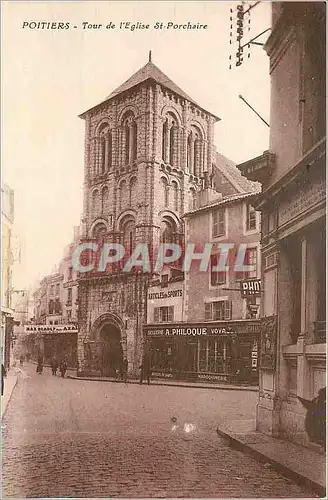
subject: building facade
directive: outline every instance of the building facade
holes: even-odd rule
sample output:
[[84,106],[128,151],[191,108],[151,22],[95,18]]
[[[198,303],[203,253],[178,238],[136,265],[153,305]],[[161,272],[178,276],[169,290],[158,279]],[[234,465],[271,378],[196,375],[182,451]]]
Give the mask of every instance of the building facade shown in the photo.
[[[97,243],[105,240],[123,244],[127,255],[131,254],[136,244],[145,243],[155,249],[161,241],[183,242],[183,225],[181,217],[193,203],[197,191],[201,187],[203,171],[211,171],[214,153],[213,138],[213,125],[219,118],[201,108],[153,64],[150,57],[149,62],[117,89],[104,101],[81,115],[85,122],[85,180],[82,242],[91,240]],[[135,373],[140,365],[144,342],[143,327],[147,320],[146,304],[148,287],[152,278],[150,273],[123,272],[117,267],[99,276],[96,272],[81,273],[79,277],[79,341],[78,346],[79,374],[110,374],[114,372],[123,356],[127,356],[130,373]]]
[[[260,283],[260,214],[254,210],[252,203],[261,186],[242,177],[233,163],[221,155],[215,154],[211,179],[205,175],[203,186],[197,193],[192,210],[183,215],[185,227],[185,249],[193,245],[195,254],[204,252],[207,245],[212,245],[205,270],[201,268],[199,259],[192,262],[189,270],[182,273],[173,268],[148,290],[148,323],[145,330],[151,345],[153,358],[152,365],[155,375],[167,378],[179,378],[231,382],[258,383],[258,355],[260,290],[251,292],[243,299],[241,291],[242,283]],[[228,244],[227,262],[228,270],[216,271],[220,257],[220,244]],[[239,248],[243,253],[242,261],[249,266],[247,271],[236,271],[234,266]],[[211,187],[214,181],[216,189]]]
[[14,221],[14,191],[4,184],[1,189],[2,204],[1,211],[2,241],[2,267],[1,271],[2,275],[1,292],[1,337],[2,361],[6,369],[10,367],[10,355],[12,344],[12,339],[14,320],[12,304],[12,294],[13,290],[12,273],[13,258],[12,245],[12,229]]
[[326,265],[326,233],[325,122],[325,54],[326,4],[318,2],[273,2],[272,7],[272,32],[265,47],[270,59],[271,85],[271,111],[270,150],[259,157],[239,165],[241,172],[249,178],[262,182],[263,189],[256,205],[262,213],[262,280],[263,288],[260,381],[260,391],[257,409],[257,428],[262,432],[278,436],[285,436],[300,443],[309,444],[304,428],[305,411],[297,396],[309,400],[315,397],[320,389],[326,387]]
[[[65,256],[60,265],[60,272],[55,272],[47,276],[40,282],[40,287],[34,292],[34,319],[33,324],[26,325],[25,330],[28,335],[26,341],[29,347],[29,353],[35,360],[42,354],[44,362],[49,364],[52,358],[55,357],[59,360],[65,357],[69,367],[77,368],[77,317],[76,301],[77,295],[76,284],[74,284],[74,276],[67,264],[70,261],[67,255],[69,248],[65,250]],[[67,291],[70,289],[74,290],[74,294]]]
[[59,267],[62,278],[62,323],[69,324],[73,323],[78,324],[78,277],[77,272],[72,263],[72,253],[78,243],[80,234],[80,229],[77,225],[74,229],[74,237],[72,242],[65,248],[63,258],[60,263]]
[[32,323],[34,312],[34,302],[31,290],[26,289],[17,291],[16,292],[13,298],[14,317],[13,338],[13,351],[15,359],[19,359],[21,355],[25,356],[29,352],[27,335],[25,331],[25,326]]

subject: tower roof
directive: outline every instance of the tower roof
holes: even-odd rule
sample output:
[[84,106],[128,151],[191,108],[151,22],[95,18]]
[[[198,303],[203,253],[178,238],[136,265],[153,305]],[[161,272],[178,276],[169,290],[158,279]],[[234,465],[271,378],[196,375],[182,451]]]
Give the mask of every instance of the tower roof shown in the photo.
[[[152,80],[192,103],[196,106],[212,116],[218,120],[220,119],[200,106],[180,88],[166,75],[151,61],[151,51],[149,57],[149,62],[141,68],[117,88],[103,101],[99,104],[102,104],[116,97],[120,94],[129,90],[145,81]],[[80,117],[84,117],[85,113],[98,106],[98,104],[80,115]]]
[[123,92],[149,79],[153,80],[186,99],[198,106],[198,104],[192,99],[181,89],[167,76],[152,62],[150,61],[135,73],[127,80],[116,89],[108,96],[106,100],[110,99]]

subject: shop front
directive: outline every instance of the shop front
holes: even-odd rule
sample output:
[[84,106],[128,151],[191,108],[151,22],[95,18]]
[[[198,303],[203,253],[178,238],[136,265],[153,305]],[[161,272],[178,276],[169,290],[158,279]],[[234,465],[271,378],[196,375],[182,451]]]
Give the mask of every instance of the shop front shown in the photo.
[[245,320],[241,321],[234,321],[188,324],[184,323],[176,324],[157,324],[144,326],[145,337],[149,339],[151,348],[152,377],[158,378],[220,382],[258,384],[258,352],[260,325],[258,320]]
[[77,364],[77,339],[78,329],[76,325],[70,324],[68,325],[25,325],[25,333],[28,334],[30,339],[34,339],[34,346],[30,348],[30,354],[32,354],[32,359],[36,360],[38,356],[42,353],[45,364],[50,364],[53,357],[56,357],[58,361],[65,358],[69,368],[76,368]]

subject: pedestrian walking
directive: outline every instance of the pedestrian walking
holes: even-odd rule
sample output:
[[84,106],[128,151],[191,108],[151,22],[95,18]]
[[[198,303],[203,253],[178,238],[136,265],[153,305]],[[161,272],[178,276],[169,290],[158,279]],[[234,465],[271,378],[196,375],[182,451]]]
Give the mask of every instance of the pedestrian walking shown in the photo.
[[60,366],[59,366],[61,374],[61,377],[64,378],[67,370],[67,363],[65,359],[64,359],[60,362]]
[[36,371],[38,374],[42,374],[43,370],[43,357],[41,356],[39,356],[38,359]]
[[53,376],[56,376],[58,367],[58,362],[56,358],[57,357],[53,357],[51,361],[51,365],[52,373]]
[[1,366],[1,393],[2,397],[4,393],[4,379],[6,376],[6,370],[3,364]]
[[20,366],[23,367],[24,361],[24,357],[23,353],[20,357]]
[[122,364],[122,378],[125,383],[127,382],[128,366],[128,361],[126,357],[124,357]]
[[142,363],[139,368],[141,369],[140,375],[140,379],[139,383],[142,384],[143,380],[146,379],[147,380],[147,384],[150,385],[151,369],[150,365],[150,361],[148,357],[144,357],[142,361]]

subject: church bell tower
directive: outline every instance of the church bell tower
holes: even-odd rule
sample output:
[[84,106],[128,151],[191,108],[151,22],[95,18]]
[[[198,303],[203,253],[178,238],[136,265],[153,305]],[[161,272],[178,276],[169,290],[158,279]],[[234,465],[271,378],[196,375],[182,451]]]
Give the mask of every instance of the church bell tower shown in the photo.
[[[215,152],[213,141],[213,124],[220,119],[202,108],[182,90],[155,65],[150,52],[148,62],[100,103],[80,115],[85,121],[84,197],[83,208],[83,238],[98,240],[103,237],[108,241],[120,243],[131,252],[137,243],[147,243],[155,247],[162,241],[179,242],[183,240],[183,225],[180,216],[195,207],[196,192],[201,188],[205,172],[210,172]],[[130,373],[139,367],[143,343],[143,325],[146,320],[146,298],[147,284],[150,278],[134,273],[123,273],[118,271],[114,276],[82,276],[79,282],[79,303],[80,327],[78,353],[81,373],[99,374],[109,362],[102,360],[106,342],[110,344],[110,323],[119,333],[122,355],[128,357]]]

